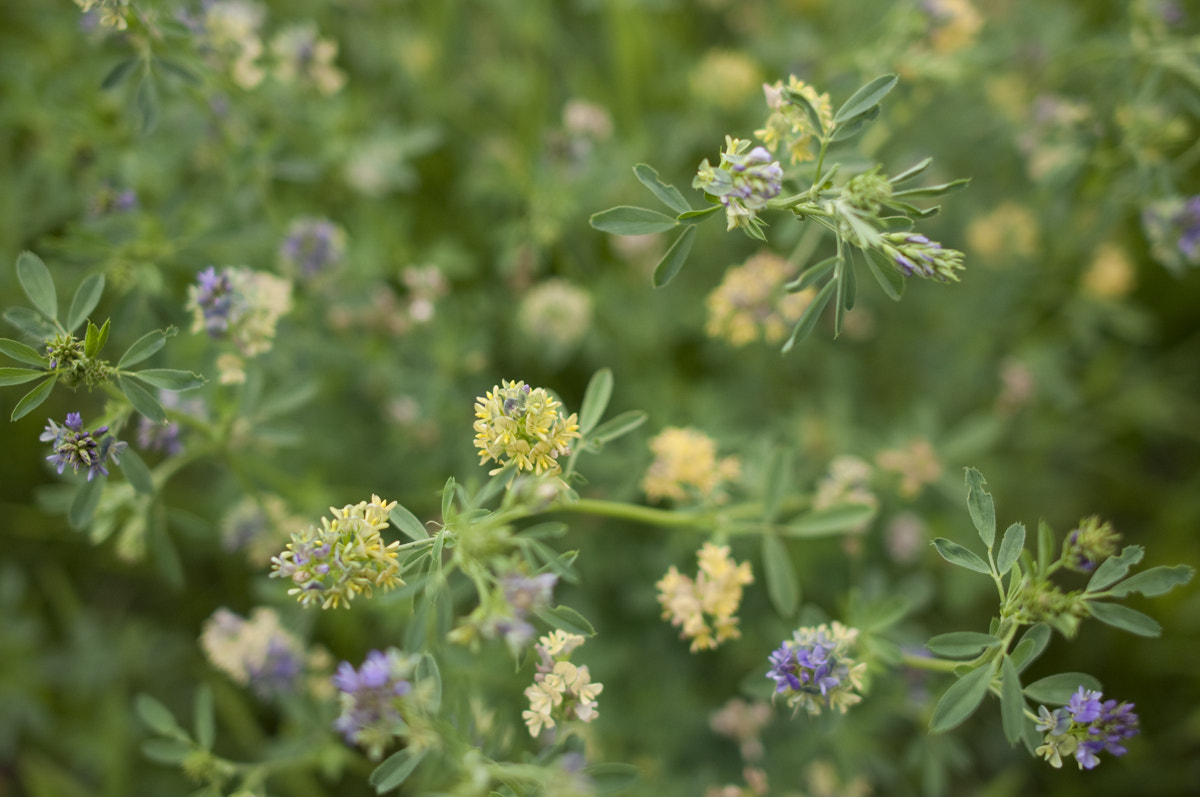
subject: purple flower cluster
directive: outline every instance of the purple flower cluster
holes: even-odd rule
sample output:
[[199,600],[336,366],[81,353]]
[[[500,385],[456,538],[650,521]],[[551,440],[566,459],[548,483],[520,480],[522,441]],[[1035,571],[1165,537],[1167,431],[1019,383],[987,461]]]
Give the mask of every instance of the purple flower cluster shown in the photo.
[[91,431],[84,431],[80,413],[69,413],[63,426],[48,419],[48,425],[38,439],[44,442],[50,442],[54,452],[46,458],[55,466],[60,475],[69,464],[76,474],[82,466],[87,468],[87,478],[90,482],[97,474],[106,476],[110,473],[104,465],[110,460],[119,466],[119,455],[127,444],[106,433],[109,427],[103,426]]
[[348,743],[381,748],[384,740],[403,724],[401,709],[404,697],[410,693],[412,686],[409,679],[415,668],[412,658],[395,649],[370,651],[358,671],[348,662],[342,661],[332,679],[335,686],[340,691],[341,712],[333,727],[342,734]]
[[306,279],[311,279],[337,265],[342,259],[345,249],[345,232],[333,222],[322,218],[300,218],[292,223],[280,248],[280,259],[286,266]]
[[881,249],[885,255],[891,258],[900,272],[906,277],[914,276],[933,279],[943,282],[959,280],[956,272],[963,269],[963,254],[957,250],[945,248],[939,243],[917,233],[884,233]]
[[791,641],[785,641],[769,658],[771,668],[766,675],[776,681],[776,694],[804,691],[825,696],[830,690],[839,686],[847,675],[844,663],[840,667],[843,672],[839,672],[839,663],[829,657],[832,647],[816,643],[808,648],[803,648]]
[[492,618],[484,627],[485,634],[502,637],[515,656],[530,643],[535,633],[535,628],[526,620],[531,611],[547,607],[552,599],[552,593],[557,581],[557,576],[551,572],[528,577],[514,571],[501,576],[500,585],[505,601],[511,609],[511,615],[500,615]]
[[1180,231],[1177,245],[1181,253],[1191,261],[1195,262],[1200,254],[1200,194],[1190,198],[1174,220]]
[[858,632],[835,622],[829,625],[798,629],[790,640],[786,640],[769,658],[770,668],[765,676],[775,681],[775,696],[783,695],[790,706],[797,707],[803,706],[810,714],[818,714],[823,708],[831,708],[843,712],[860,701],[865,664],[856,662],[852,655],[852,649]]
[[1106,751],[1115,756],[1122,756],[1128,751],[1122,742],[1140,733],[1133,703],[1119,703],[1115,700],[1103,700],[1100,692],[1086,689],[1080,686],[1066,705],[1051,712],[1044,706],[1039,707],[1040,721],[1036,728],[1044,733],[1044,744],[1036,751],[1056,767],[1060,767],[1063,755],[1073,755],[1081,769],[1092,769],[1100,763],[1099,752]]
[[738,200],[747,207],[754,209],[761,208],[766,202],[781,193],[783,173],[782,168],[766,148],[760,146],[752,148],[745,156],[727,155],[728,167],[733,176],[731,189],[720,198],[727,209],[732,201]]
[[192,302],[202,315],[204,327],[211,337],[222,337],[228,330],[234,302],[234,288],[229,270],[225,269],[218,273],[214,266],[209,266],[206,270],[199,273],[197,279],[197,285],[192,287]]

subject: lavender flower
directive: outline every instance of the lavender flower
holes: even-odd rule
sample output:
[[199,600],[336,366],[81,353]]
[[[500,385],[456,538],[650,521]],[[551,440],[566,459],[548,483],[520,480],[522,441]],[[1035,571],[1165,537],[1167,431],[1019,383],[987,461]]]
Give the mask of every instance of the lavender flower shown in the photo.
[[412,690],[411,680],[415,672],[417,658],[390,647],[387,651],[371,650],[358,671],[346,660],[341,663],[332,679],[334,685],[340,692],[341,713],[334,723],[334,728],[342,734],[347,742],[365,748],[372,759],[378,759],[397,730],[404,726],[403,714],[407,704],[406,698]]
[[58,473],[62,474],[66,466],[70,465],[76,474],[82,466],[87,468],[87,478],[90,482],[97,474],[108,476],[109,472],[104,465],[110,460],[119,466],[119,454],[128,445],[107,434],[109,426],[103,426],[91,431],[84,431],[80,413],[68,413],[64,426],[60,426],[48,418],[48,425],[38,439],[50,443],[55,452],[46,458],[56,467]]
[[196,313],[195,329],[203,328],[214,338],[223,337],[229,327],[231,311],[233,310],[234,296],[230,270],[225,269],[218,273],[213,265],[197,275],[197,285],[190,287],[190,305]]
[[1044,743],[1035,751],[1056,768],[1061,768],[1063,756],[1074,756],[1080,769],[1093,769],[1100,763],[1099,752],[1107,751],[1117,757],[1128,752],[1123,742],[1139,733],[1137,715],[1133,712],[1134,704],[1126,702],[1118,704],[1115,700],[1103,700],[1100,692],[1086,689],[1080,686],[1065,706],[1052,711],[1043,706],[1038,707],[1040,720],[1036,727],[1044,734]]
[[894,264],[905,277],[916,276],[946,282],[959,280],[956,272],[963,269],[963,254],[956,250],[943,248],[941,244],[917,233],[884,233],[880,249]]
[[280,260],[289,273],[297,273],[305,279],[311,279],[338,265],[344,256],[346,235],[343,229],[328,219],[302,217],[293,221],[280,248]]
[[849,654],[859,631],[850,629],[835,621],[832,625],[798,629],[791,640],[786,640],[769,658],[771,668],[765,675],[776,683],[775,696],[784,695],[789,705],[797,708],[802,705],[810,714],[819,714],[822,708],[835,708],[842,713],[861,700],[862,677],[866,664],[856,662]]
[[1188,198],[1174,196],[1152,203],[1145,208],[1142,215],[1143,228],[1150,243],[1152,256],[1176,275],[1182,275],[1186,268],[1200,266],[1200,194]]
[[1097,515],[1081,520],[1078,527],[1068,533],[1063,545],[1063,561],[1068,568],[1079,572],[1090,573],[1101,563],[1115,553],[1120,537],[1113,529],[1111,523],[1101,521]]
[[692,185],[719,199],[726,211],[728,231],[738,227],[746,227],[756,232],[761,223],[755,214],[782,191],[783,169],[764,146],[755,147],[747,152],[750,142],[726,136],[726,151],[721,154],[721,161],[718,167],[712,167],[706,159],[702,163]]

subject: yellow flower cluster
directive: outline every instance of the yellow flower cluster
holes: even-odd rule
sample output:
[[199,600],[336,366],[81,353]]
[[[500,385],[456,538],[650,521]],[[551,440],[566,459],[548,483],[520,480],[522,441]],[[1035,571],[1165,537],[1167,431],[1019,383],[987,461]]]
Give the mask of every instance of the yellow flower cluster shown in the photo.
[[520,471],[532,471],[535,475],[555,476],[562,472],[558,457],[570,453],[570,441],[580,437],[577,414],[564,417],[559,409],[562,405],[542,388],[532,389],[522,381],[505,381],[477,401],[474,446],[480,449],[481,465],[493,459],[501,466],[489,472],[495,474],[512,461]]
[[126,17],[128,12],[129,0],[74,0],[85,14],[94,10],[98,10],[100,27],[116,30],[125,30],[129,27]]
[[[815,159],[811,145],[815,136],[820,134],[806,110],[785,100],[782,95],[784,86],[781,80],[772,85],[764,84],[763,88],[767,104],[771,111],[763,129],[756,130],[755,134],[773,154],[781,145],[785,146],[793,164]],[[827,132],[833,125],[833,112],[829,94],[818,94],[814,88],[790,75],[787,88],[800,94],[816,109],[823,127]]]
[[715,441],[698,431],[690,428],[668,427],[649,442],[655,457],[642,481],[643,489],[650,500],[672,499],[679,502],[697,494],[704,500],[720,501],[724,497],[720,489],[726,481],[736,478],[740,472],[740,462],[733,456],[717,461]]
[[573,717],[588,723],[598,715],[596,697],[602,692],[603,684],[591,682],[587,665],[576,666],[567,660],[572,652],[584,642],[583,636],[557,630],[540,639],[536,648],[540,658],[534,683],[523,693],[530,701],[530,709],[523,711],[522,716],[532,736],[537,737],[544,728],[554,728],[557,721],[564,721]]
[[272,558],[272,577],[290,578],[297,586],[288,592],[305,605],[320,604],[323,609],[347,605],[358,593],[371,597],[373,588],[390,589],[403,583],[399,576],[398,540],[386,545],[379,532],[388,527],[388,514],[397,503],[384,501],[373,495],[371,501],[329,509],[334,519],[322,518],[321,528],[311,527],[305,531],[292,534],[292,541],[280,555]]
[[740,605],[744,586],[754,583],[749,562],[737,563],[730,557],[730,547],[705,543],[697,555],[699,572],[695,580],[679,573],[673,565],[656,585],[659,591],[658,600],[664,606],[663,618],[670,620],[671,624],[682,627],[681,638],[692,638],[691,651],[713,649],[727,639],[739,637],[738,619],[735,615]]
[[340,90],[347,80],[345,74],[334,65],[339,46],[331,40],[319,37],[315,25],[310,23],[290,26],[276,34],[271,43],[271,50],[277,61],[274,77],[282,83],[302,83],[314,85],[321,94],[330,95]]
[[942,465],[930,443],[921,437],[910,442],[906,447],[882,451],[877,454],[875,460],[880,469],[898,474],[901,478],[900,495],[910,500],[918,496],[925,485],[935,482],[942,475]]
[[815,297],[815,289],[811,287],[796,293],[785,292],[783,286],[790,278],[790,266],[786,260],[773,253],[764,251],[752,256],[743,265],[729,268],[722,282],[706,299],[708,315],[705,331],[708,336],[723,339],[733,346],[742,346],[760,339],[772,344],[781,342]]

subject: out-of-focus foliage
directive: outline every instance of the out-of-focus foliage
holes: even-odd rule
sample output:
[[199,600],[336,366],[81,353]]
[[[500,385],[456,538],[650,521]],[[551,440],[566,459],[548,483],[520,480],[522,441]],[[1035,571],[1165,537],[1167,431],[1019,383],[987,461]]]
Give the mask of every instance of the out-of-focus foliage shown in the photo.
[[[112,364],[154,330],[152,357],[137,368],[202,374],[204,385],[173,394],[126,373],[106,391],[57,385],[42,404],[2,429],[0,594],[0,791],[34,796],[187,794],[208,773],[221,761],[282,761],[258,787],[276,795],[369,794],[373,763],[332,730],[342,706],[329,677],[339,660],[362,665],[369,650],[437,648],[435,657],[390,660],[392,682],[443,683],[455,730],[493,759],[534,762],[539,749],[521,717],[533,676],[587,663],[600,714],[583,728],[588,763],[629,762],[641,771],[629,794],[695,795],[730,783],[754,793],[760,769],[778,794],[1173,795],[1200,791],[1200,605],[1194,587],[1126,602],[1161,623],[1162,638],[1147,640],[1089,620],[1070,641],[1057,633],[1023,679],[1080,671],[1100,679],[1106,697],[1136,702],[1142,733],[1099,771],[1056,770],[1008,742],[995,699],[950,733],[928,733],[933,708],[953,678],[904,666],[932,634],[987,630],[997,595],[987,579],[947,564],[929,542],[941,537],[981,551],[964,504],[963,467],[985,472],[1000,529],[1045,520],[1062,538],[1086,516],[1101,515],[1153,566],[1200,562],[1200,269],[1200,11],[1173,0],[912,0],[328,0],[98,3],[0,1],[0,305],[31,306],[12,264],[30,250],[48,265],[65,323],[77,286],[105,284],[90,318]],[[608,236],[588,224],[598,210],[648,202],[632,166],[648,162],[696,208],[705,198],[690,187],[702,160],[715,160],[727,135],[750,140],[768,115],[762,86],[795,76],[838,102],[885,73],[900,79],[861,136],[829,151],[850,173],[882,162],[892,174],[933,156],[923,185],[971,179],[920,232],[966,255],[959,283],[912,282],[899,303],[863,283],[836,340],[831,317],[784,357],[774,327],[795,322],[794,307],[767,305],[752,337],[730,308],[735,287],[808,246],[795,219],[764,213],[766,244],[711,224],[698,227],[686,269],[657,291],[651,277],[671,238]],[[377,494],[412,512],[380,533],[440,562],[468,557],[433,540],[451,519],[521,553],[578,551],[553,599],[578,611],[530,610],[538,635],[583,622],[596,632],[570,661],[469,637],[461,621],[482,605],[465,578],[422,615],[418,580],[328,612],[301,607],[268,569],[291,535]],[[480,466],[474,402],[509,379],[551,389],[594,447],[567,468],[580,499],[634,506],[644,513],[556,512],[565,525],[507,539],[507,526],[471,515],[494,461]],[[748,499],[792,512],[794,499],[863,508],[832,525],[837,534],[728,533],[729,572],[749,561],[735,636],[693,653],[656,585],[675,567],[674,587],[701,589],[695,559],[722,508]],[[768,656],[796,631],[838,621],[861,629],[868,669],[861,702],[842,714],[755,713],[770,691]],[[108,423],[136,455],[95,488],[49,461],[42,428],[78,411],[88,431]],[[679,461],[706,457],[718,482],[686,482],[675,497],[646,485],[666,432],[692,430],[711,440]],[[288,698],[252,676],[272,655],[260,640],[306,656]],[[623,418],[609,441],[581,406],[590,378],[611,368],[610,417]],[[221,275],[263,298],[256,313],[219,305]],[[32,384],[0,390],[0,414],[7,420]],[[0,334],[33,345],[29,316]],[[586,678],[565,694],[587,713]],[[438,710],[424,692],[410,724]],[[546,791],[577,787],[568,766]],[[146,425],[158,403],[173,427]]]

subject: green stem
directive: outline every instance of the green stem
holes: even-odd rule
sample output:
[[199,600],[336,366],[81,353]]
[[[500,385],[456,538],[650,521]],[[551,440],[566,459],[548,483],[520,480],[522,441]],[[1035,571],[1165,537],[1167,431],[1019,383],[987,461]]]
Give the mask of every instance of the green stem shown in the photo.
[[945,659],[924,657],[912,654],[904,653],[901,656],[901,662],[907,667],[938,672],[952,672],[961,662]]

